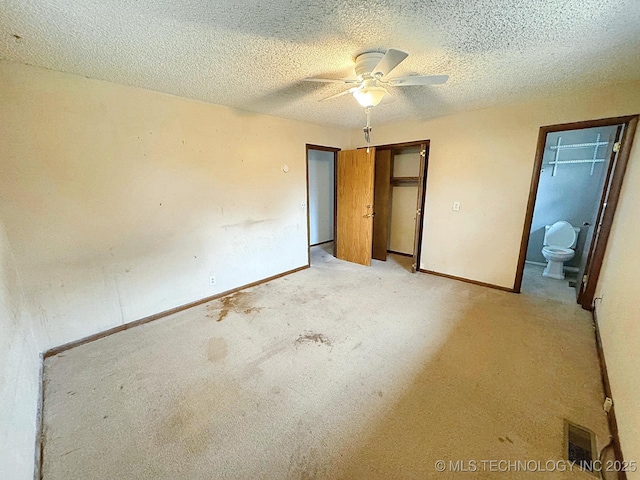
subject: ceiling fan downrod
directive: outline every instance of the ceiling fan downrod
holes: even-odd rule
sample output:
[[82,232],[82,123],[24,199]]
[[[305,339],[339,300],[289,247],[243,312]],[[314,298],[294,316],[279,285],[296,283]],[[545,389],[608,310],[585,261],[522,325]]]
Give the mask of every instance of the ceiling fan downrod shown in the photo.
[[370,135],[372,128],[370,124],[370,121],[371,107],[367,107],[365,108],[366,118],[366,125],[363,129],[365,140],[367,143],[367,153],[371,152],[370,151]]

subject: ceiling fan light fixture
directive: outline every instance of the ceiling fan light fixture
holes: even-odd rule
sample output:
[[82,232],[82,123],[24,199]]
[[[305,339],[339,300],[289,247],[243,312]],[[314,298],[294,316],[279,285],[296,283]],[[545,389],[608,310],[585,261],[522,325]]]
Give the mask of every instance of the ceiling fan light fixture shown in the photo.
[[372,86],[359,89],[353,92],[354,97],[363,108],[372,107],[376,106],[380,103],[387,92],[385,88],[376,86]]

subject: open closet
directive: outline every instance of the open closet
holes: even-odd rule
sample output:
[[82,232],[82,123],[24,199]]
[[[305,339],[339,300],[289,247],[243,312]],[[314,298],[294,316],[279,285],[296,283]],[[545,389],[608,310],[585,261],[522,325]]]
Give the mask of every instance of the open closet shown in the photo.
[[388,251],[412,257],[412,271],[419,270],[420,250],[422,235],[422,214],[424,206],[429,141],[414,142],[338,152],[336,172],[336,258],[369,266],[372,259],[386,261]]
[[385,261],[389,252],[413,257],[412,271],[419,269],[419,260],[422,235],[422,213],[424,205],[428,151],[428,142],[418,142],[406,144],[381,146],[376,148],[375,163],[374,210],[372,258]]

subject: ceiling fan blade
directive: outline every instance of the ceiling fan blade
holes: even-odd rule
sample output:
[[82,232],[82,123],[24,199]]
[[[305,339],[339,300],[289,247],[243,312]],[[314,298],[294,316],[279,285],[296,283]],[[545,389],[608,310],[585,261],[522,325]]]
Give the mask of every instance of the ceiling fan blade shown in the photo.
[[432,85],[443,84],[447,82],[450,76],[446,75],[433,75],[429,76],[423,75],[416,75],[414,76],[398,77],[389,79],[388,82],[390,86],[404,86],[427,85]]
[[318,101],[324,101],[329,100],[340,97],[341,96],[352,93],[360,88],[361,87],[354,87],[352,88],[347,90],[331,96],[324,98]]
[[379,74],[383,77],[387,75],[401,63],[409,54],[405,52],[400,50],[393,49],[389,49],[373,70],[372,74]]
[[353,84],[358,83],[360,82],[356,79],[339,79],[319,78],[305,78],[301,81],[314,82],[328,83],[349,84]]

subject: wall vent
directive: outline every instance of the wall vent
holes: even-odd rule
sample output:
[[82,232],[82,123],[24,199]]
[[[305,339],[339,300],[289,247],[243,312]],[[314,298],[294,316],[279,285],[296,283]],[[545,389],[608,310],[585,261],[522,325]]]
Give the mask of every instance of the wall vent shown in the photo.
[[574,463],[584,470],[589,471],[593,471],[594,461],[594,452],[596,451],[595,442],[595,435],[590,431],[565,419],[565,450],[568,460]]

